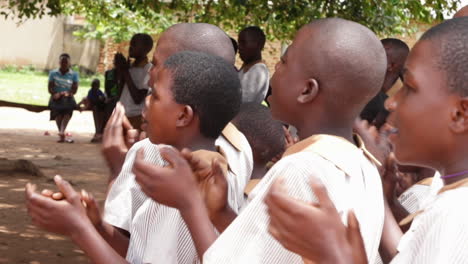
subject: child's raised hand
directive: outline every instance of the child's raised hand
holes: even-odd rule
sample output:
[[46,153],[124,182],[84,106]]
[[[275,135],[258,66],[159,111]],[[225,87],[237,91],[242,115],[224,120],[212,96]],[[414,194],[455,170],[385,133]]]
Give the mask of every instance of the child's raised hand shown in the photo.
[[102,151],[103,155],[105,158],[112,173],[110,181],[117,177],[121,170],[128,150],[134,143],[138,141],[138,130],[134,129],[128,120],[125,115],[125,110],[122,104],[118,102],[112,115],[107,123],[103,134]]
[[284,126],[283,125],[283,129],[285,134],[285,149],[286,149],[295,144],[299,141],[299,138],[297,137],[293,137],[291,134],[290,130]]
[[380,175],[385,174],[385,164],[391,151],[391,146],[389,142],[385,133],[381,133],[375,126],[371,125],[365,120],[357,119],[353,127],[354,131],[361,137],[367,150],[374,156],[378,159],[382,166],[378,166],[378,168]]
[[162,167],[144,161],[144,153],[142,148],[136,154],[134,165],[132,170],[135,175],[135,179],[140,185],[143,192],[157,202],[180,210],[189,209],[194,201],[202,198],[197,187],[197,181],[190,166],[183,156],[176,150],[169,147],[165,147],[160,150],[161,155],[170,165]]
[[28,212],[31,217],[34,224],[50,232],[71,236],[77,235],[88,224],[90,224],[84,207],[81,202],[80,195],[72,188],[70,184],[59,176],[55,176],[54,180],[58,188],[65,198],[61,200],[55,200],[44,196],[36,192],[36,186],[29,183],[26,186],[26,201]]
[[361,245],[363,251],[362,239],[360,238],[359,227],[355,219],[354,214],[350,213],[348,217],[350,220],[350,227],[347,229],[341,221],[341,219],[333,203],[330,199],[324,186],[316,181],[311,181],[311,187],[318,199],[319,203],[307,203],[293,198],[288,195],[281,178],[274,182],[265,199],[270,217],[269,233],[283,245],[287,249],[300,255],[307,261],[311,261],[315,263],[343,263],[343,261],[349,261],[354,258],[352,249],[355,245],[358,249]]
[[215,217],[225,210],[228,206],[227,198],[228,190],[228,184],[226,179],[228,167],[227,161],[218,153],[214,152],[202,151],[205,153],[211,153],[215,156],[219,156],[219,158],[215,157],[211,162],[210,158],[204,159],[199,158],[197,154],[201,153],[203,155],[200,151],[192,152],[185,148],[181,153],[184,158],[188,161],[198,181],[198,186],[208,211],[211,221],[213,222]]

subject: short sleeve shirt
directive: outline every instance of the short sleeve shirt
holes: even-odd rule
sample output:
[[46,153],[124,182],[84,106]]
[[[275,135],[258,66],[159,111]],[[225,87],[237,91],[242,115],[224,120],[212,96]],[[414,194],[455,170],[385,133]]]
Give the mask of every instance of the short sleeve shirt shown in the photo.
[[59,92],[70,91],[73,83],[77,83],[79,82],[79,78],[78,73],[75,72],[70,69],[67,73],[63,74],[61,73],[59,69],[56,69],[49,72],[49,82],[53,82],[54,84],[54,92]]
[[[300,264],[304,263],[301,257],[287,250],[268,233],[269,218],[264,200],[266,195],[273,181],[279,177],[284,177],[289,193],[294,198],[309,202],[318,200],[309,185],[310,177],[314,176],[320,179],[327,189],[332,200],[345,223],[349,209],[353,209],[360,224],[368,260],[373,262],[376,258],[382,232],[384,216],[383,196],[380,178],[377,169],[367,158],[362,150],[343,139],[333,139],[325,143],[328,154],[324,155],[311,151],[301,151],[286,156],[273,166],[267,174],[253,190],[249,195],[249,203],[225,231],[218,238],[203,256],[203,263],[221,263],[226,264],[233,263],[273,264],[277,263]],[[353,147],[337,148],[335,146],[342,146],[347,143]]]
[[[120,100],[124,107],[128,117],[133,117],[141,115],[145,104],[144,100],[138,104],[134,102],[129,90],[128,86],[125,84],[123,88]],[[148,90],[149,88],[148,84],[149,78],[149,71],[153,65],[150,62],[143,67],[131,67],[129,70],[130,75],[137,89],[142,90]]]
[[246,73],[241,69],[238,74],[239,78],[241,82],[242,90],[242,103],[247,103],[252,102],[261,103],[265,98],[268,91],[269,85],[269,71],[267,67],[264,63],[258,63],[250,67]]
[[[145,151],[145,160],[162,167],[166,164],[159,152],[161,146],[152,144],[148,138],[135,144],[128,152],[121,173],[113,184],[106,200],[104,216],[105,221],[112,225],[129,231],[131,235],[126,258],[132,264],[149,263],[198,263],[198,256],[189,231],[178,210],[160,204],[145,195],[136,181],[132,169],[136,153],[142,147]],[[230,163],[233,159],[237,160],[241,156],[240,151],[235,157],[231,156],[234,149],[225,136],[220,136],[216,143],[224,154],[229,165],[228,182],[228,203],[237,213],[243,204],[243,189],[245,185],[247,174],[250,178],[252,164],[241,166],[237,163]]]
[[410,228],[401,239],[397,248],[399,252],[391,262],[392,264],[403,263],[423,264],[450,263],[456,264],[461,263],[466,263],[468,259],[468,210],[466,210],[466,201],[468,201],[468,187],[461,187],[461,188],[450,190],[439,194],[426,203],[421,206],[422,212],[414,218]]

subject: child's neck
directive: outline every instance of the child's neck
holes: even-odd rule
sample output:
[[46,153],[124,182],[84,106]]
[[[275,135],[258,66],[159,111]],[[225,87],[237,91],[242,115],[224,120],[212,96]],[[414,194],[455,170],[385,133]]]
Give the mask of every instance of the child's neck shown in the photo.
[[326,134],[341,137],[346,139],[351,142],[353,142],[353,131],[352,124],[339,126],[328,124],[319,125],[315,124],[308,123],[297,127],[298,131],[299,140],[303,140],[311,136],[321,134]]
[[259,54],[257,54],[251,58],[247,59],[249,60],[244,61],[242,68],[249,66],[253,64],[255,64],[261,61],[262,61],[262,56],[260,52]]
[[266,168],[266,164],[260,163],[255,163],[254,161],[254,165],[251,177],[251,179],[259,179],[263,178],[263,177],[266,173],[267,172]]
[[181,150],[184,148],[188,148],[192,151],[200,150],[203,149],[203,150],[216,151],[215,140],[215,139],[203,137],[203,136],[193,138],[189,139],[187,137],[186,143],[183,143],[177,146],[174,146],[178,149]]
[[147,63],[148,65],[148,59],[145,55],[144,57],[140,57],[136,58],[135,59],[132,66],[135,67],[142,67],[146,65]]
[[[443,179],[444,185],[446,185],[468,178],[468,155],[460,155],[457,161],[449,165],[444,168],[438,169],[438,170],[442,176],[442,177],[450,175],[459,174],[458,176],[449,178]],[[466,173],[462,173],[465,172],[466,170]]]

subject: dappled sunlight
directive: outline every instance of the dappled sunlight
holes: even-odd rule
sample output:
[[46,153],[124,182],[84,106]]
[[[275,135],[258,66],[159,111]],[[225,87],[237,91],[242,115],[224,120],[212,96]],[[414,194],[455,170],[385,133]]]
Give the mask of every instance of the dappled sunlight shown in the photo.
[[27,211],[25,200],[25,185],[29,182],[37,185],[38,192],[44,189],[57,190],[52,177],[58,174],[70,182],[75,190],[85,189],[94,195],[101,204],[105,196],[107,178],[109,172],[100,152],[100,145],[88,143],[91,137],[87,135],[74,134],[75,144],[56,144],[56,136],[44,136],[41,130],[28,131],[22,130],[11,131],[0,128],[0,159],[12,161],[25,160],[32,163],[40,171],[42,176],[33,176],[31,172],[26,172],[13,166],[0,168],[0,264],[13,263],[57,264],[68,263],[89,263],[83,252],[76,247],[67,237],[46,232],[33,225]]

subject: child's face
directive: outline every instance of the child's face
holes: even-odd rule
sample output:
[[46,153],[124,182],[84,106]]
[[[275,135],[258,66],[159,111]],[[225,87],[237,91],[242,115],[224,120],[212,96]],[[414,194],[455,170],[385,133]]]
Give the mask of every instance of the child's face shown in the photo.
[[145,49],[147,49],[146,48],[142,40],[134,37],[134,38],[131,39],[129,49],[129,57],[133,58],[137,58],[146,56],[147,53]]
[[303,53],[303,45],[306,45],[303,32],[299,31],[293,42],[288,48],[275,67],[275,71],[271,79],[270,83],[272,90],[272,94],[267,99],[270,104],[272,115],[276,119],[295,126],[294,118],[298,117],[296,109],[297,96],[306,84],[307,77],[302,69],[301,64]]
[[434,52],[437,48],[429,41],[419,41],[410,53],[403,70],[404,86],[393,96],[386,101],[385,105],[390,112],[389,123],[395,127],[389,137],[394,146],[395,155],[399,163],[423,166],[434,168],[449,152],[447,146],[454,142],[446,141],[451,139],[449,129],[452,107],[456,96],[448,91],[446,78],[444,73],[438,69],[438,61]]
[[152,71],[150,74],[150,81],[152,92],[152,94],[147,96],[145,100],[145,108],[143,112],[143,117],[147,124],[146,130],[148,137],[153,144],[159,144],[176,145],[178,137],[176,129],[176,124],[179,114],[183,109],[184,106],[175,102],[171,88],[172,86],[172,73],[163,67],[162,67],[157,71]]
[[240,58],[244,61],[249,61],[253,59],[260,51],[261,53],[261,48],[258,40],[253,36],[247,32],[246,31],[242,31],[239,35],[238,42],[238,46]]
[[91,88],[95,90],[98,90],[100,86],[100,85],[99,81],[93,81],[92,84]]
[[64,71],[67,71],[70,67],[70,62],[68,58],[64,56],[63,55],[60,59],[60,69]]

